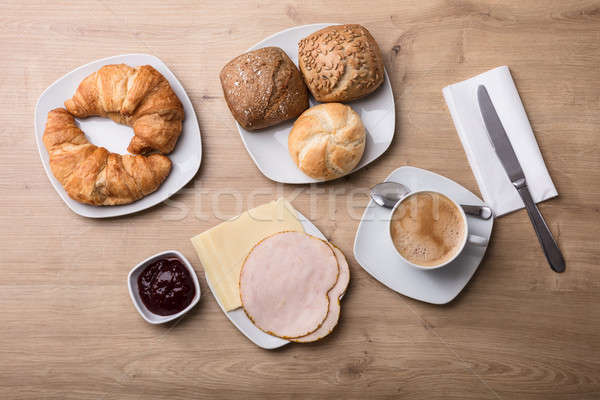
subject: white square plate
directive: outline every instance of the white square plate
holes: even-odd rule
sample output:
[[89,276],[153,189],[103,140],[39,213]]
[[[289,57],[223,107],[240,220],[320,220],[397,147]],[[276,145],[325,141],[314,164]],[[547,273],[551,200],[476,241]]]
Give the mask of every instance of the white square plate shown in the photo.
[[[254,325],[244,311],[242,307],[228,312],[224,309],[213,289],[210,280],[205,273],[207,283],[214,297],[224,313],[235,326],[250,340],[260,347],[266,349],[273,349],[278,348],[290,343],[290,341],[274,336],[268,334],[263,331]],[[303,226],[306,233],[322,239],[327,240],[314,224],[296,210],[297,216]]]
[[[442,268],[430,271],[418,270],[402,260],[393,247],[394,246],[388,233],[388,222],[390,218],[391,210],[380,206],[370,201],[363,215],[356,234],[354,246],[354,255],[359,264],[371,275],[390,289],[409,297],[422,301],[435,304],[444,304],[450,302],[462,291],[477,269],[484,256],[487,246],[476,246],[468,244],[456,260]],[[407,166],[396,169],[385,180],[404,184],[412,190],[432,190],[439,191],[460,204],[477,205],[485,205],[478,197],[456,182],[427,170]],[[486,220],[467,215],[469,232],[489,240],[493,224],[493,218]]]
[[[271,180],[283,183],[298,184],[321,182],[306,175],[295,165],[289,154],[288,147],[288,135],[295,120],[291,120],[268,128],[253,132],[246,130],[236,123],[243,142],[249,154],[261,172]],[[347,103],[359,114],[367,131],[365,151],[361,160],[353,172],[367,165],[384,153],[391,143],[394,135],[395,123],[395,109],[393,93],[387,72],[385,72],[384,82],[375,92],[362,99]],[[307,25],[295,27],[276,33],[253,46],[248,51],[270,46],[274,46],[282,48],[294,63],[298,64],[298,44],[299,40],[318,30],[334,24],[327,23]],[[311,95],[310,100],[310,107],[318,104]]]
[[[44,91],[38,100],[35,111],[35,133],[37,145],[44,168],[53,186],[69,208],[79,215],[92,218],[101,218],[119,216],[137,212],[153,206],[167,199],[178,191],[194,177],[201,163],[202,147],[199,126],[192,104],[183,87],[174,75],[162,61],[155,56],[144,54],[128,54],[101,59],[82,66],[63,76]],[[64,101],[72,97],[83,79],[104,65],[124,63],[131,66],[150,65],[163,74],[182,103],[184,108],[185,116],[182,133],[173,152],[168,155],[172,162],[172,169],[168,177],[156,191],[131,204],[99,207],[80,203],[70,198],[52,173],[49,164],[49,157],[42,140],[48,112],[53,109],[64,106]],[[83,119],[76,119],[89,141],[110,151],[121,154],[127,154],[127,147],[133,135],[132,128],[118,124],[107,118],[90,117]]]

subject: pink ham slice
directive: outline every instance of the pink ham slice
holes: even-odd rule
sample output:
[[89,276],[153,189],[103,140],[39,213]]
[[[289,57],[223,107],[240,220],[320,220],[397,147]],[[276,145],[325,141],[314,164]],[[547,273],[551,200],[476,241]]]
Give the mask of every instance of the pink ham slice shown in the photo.
[[287,339],[308,335],[318,329],[328,315],[329,303],[328,293],[337,282],[339,270],[337,259],[331,247],[320,239],[301,232],[281,232],[265,239],[257,244],[247,256],[240,274],[240,290],[241,302],[246,313],[256,326],[267,333]]
[[338,323],[341,310],[340,302],[340,298],[345,292],[349,283],[350,275],[349,267],[346,259],[343,253],[335,245],[329,244],[336,255],[339,267],[339,272],[338,279],[334,287],[328,292],[329,302],[329,307],[327,316],[319,328],[315,331],[305,336],[291,339],[291,341],[304,343],[317,341],[330,334]]

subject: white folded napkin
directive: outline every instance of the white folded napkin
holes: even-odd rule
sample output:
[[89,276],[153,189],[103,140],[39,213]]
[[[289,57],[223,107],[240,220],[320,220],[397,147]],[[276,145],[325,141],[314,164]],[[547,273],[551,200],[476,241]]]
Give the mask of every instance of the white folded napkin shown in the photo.
[[479,107],[477,97],[477,87],[481,84],[485,85],[522,168],[533,199],[535,203],[557,196],[557,192],[545,165],[523,106],[508,67],[501,66],[464,81],[444,87],[443,93],[454,123],[485,202],[493,209],[496,217],[524,207],[522,200],[508,178],[491,144]]

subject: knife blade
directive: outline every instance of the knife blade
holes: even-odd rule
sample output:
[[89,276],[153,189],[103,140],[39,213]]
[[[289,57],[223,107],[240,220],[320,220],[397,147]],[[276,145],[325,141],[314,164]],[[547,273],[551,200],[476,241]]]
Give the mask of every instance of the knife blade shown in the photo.
[[528,188],[524,173],[505,130],[497,113],[485,86],[479,85],[477,91],[477,96],[481,114],[492,145],[509,179],[519,194],[522,199],[548,262],[551,268],[556,272],[563,272],[565,269],[565,262],[563,256],[538,208],[532,198]]

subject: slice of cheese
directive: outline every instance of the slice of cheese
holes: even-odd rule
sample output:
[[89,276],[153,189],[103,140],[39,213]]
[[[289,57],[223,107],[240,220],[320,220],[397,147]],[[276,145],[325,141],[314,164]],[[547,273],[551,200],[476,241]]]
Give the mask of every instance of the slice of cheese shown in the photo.
[[207,231],[196,236],[191,239],[216,296],[227,312],[241,307],[239,285],[240,269],[245,258],[251,249],[260,241],[266,237],[282,231],[297,231],[304,232],[303,226],[297,217],[296,211],[287,200],[282,198],[260,206],[243,213],[239,216],[222,223]]

